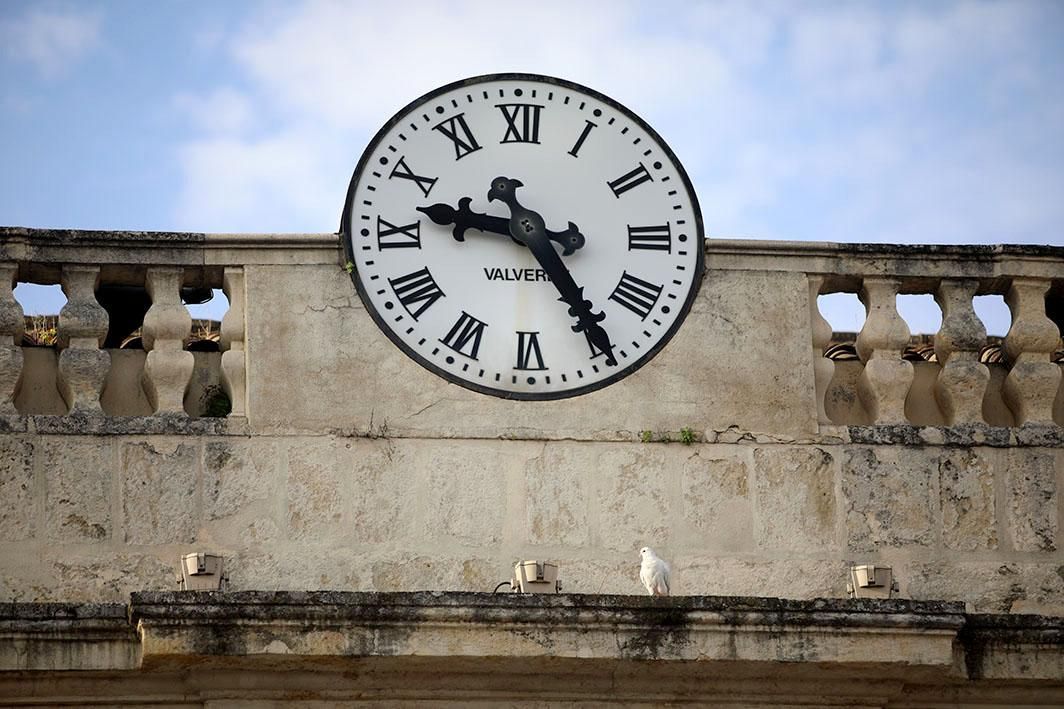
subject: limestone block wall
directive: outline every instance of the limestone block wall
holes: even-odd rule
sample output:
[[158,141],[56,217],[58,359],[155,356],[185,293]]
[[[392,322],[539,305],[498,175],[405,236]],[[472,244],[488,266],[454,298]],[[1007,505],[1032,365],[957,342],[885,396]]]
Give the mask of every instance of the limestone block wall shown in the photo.
[[[1059,438],[1022,445],[942,445],[921,438],[905,443],[824,437],[809,443],[768,442],[664,443],[407,438],[324,435],[44,435],[25,432],[0,437],[0,597],[10,600],[122,601],[135,589],[173,589],[178,555],[201,548],[224,554],[235,590],[490,590],[505,579],[517,558],[549,559],[559,563],[566,592],[639,594],[637,549],[651,543],[674,565],[674,593],[694,595],[765,595],[795,598],[844,597],[849,562],[893,565],[905,597],[968,601],[979,611],[1064,612],[1064,551],[1060,549],[1064,457]],[[936,429],[916,430],[931,439]]]
[[[906,598],[969,601],[975,610],[1064,613],[1064,432],[1064,395],[1051,331],[1064,287],[1060,249],[901,249],[738,242],[709,244],[705,282],[683,328],[656,359],[622,382],[574,400],[514,403],[448,385],[404,356],[373,324],[340,264],[336,236],[59,234],[7,230],[0,254],[25,281],[58,282],[67,262],[92,265],[101,280],[148,284],[157,297],[149,354],[137,359],[146,415],[117,416],[90,410],[94,394],[106,402],[108,380],[136,392],[138,379],[95,357],[65,414],[25,415],[10,394],[15,413],[0,414],[0,600],[124,601],[132,591],[174,588],[179,555],[200,550],[223,554],[233,590],[490,590],[509,577],[514,560],[533,558],[558,562],[565,591],[577,593],[639,593],[637,549],[648,543],[673,563],[676,594],[843,597],[850,563],[891,564]],[[239,307],[223,323],[222,381],[240,404],[227,419],[196,419],[179,410],[198,365],[179,348],[187,324],[175,306],[178,286],[193,283],[226,288]],[[823,354],[828,338],[815,306],[818,293],[860,292],[870,315],[858,341],[861,370],[836,373]],[[937,370],[921,365],[920,378],[901,354],[909,338],[891,300],[898,292],[934,292],[947,304]],[[994,384],[973,356],[980,335],[965,307],[974,292],[1008,293],[1015,312],[1008,367]],[[824,399],[844,384],[865,425],[839,426]],[[921,410],[935,407],[937,418],[912,420],[905,404],[921,381]],[[3,381],[26,380],[25,360],[12,352]],[[987,420],[980,410],[1009,411],[1010,421]],[[694,436],[689,446],[677,441],[685,428]]]

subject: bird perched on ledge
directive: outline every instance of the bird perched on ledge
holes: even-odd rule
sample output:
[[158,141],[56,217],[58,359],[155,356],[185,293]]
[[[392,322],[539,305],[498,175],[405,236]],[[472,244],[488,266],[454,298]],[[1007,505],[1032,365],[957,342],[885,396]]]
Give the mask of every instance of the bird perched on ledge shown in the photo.
[[643,547],[640,551],[642,560],[639,578],[651,596],[668,596],[670,592],[670,565],[655,554],[653,550],[648,547]]

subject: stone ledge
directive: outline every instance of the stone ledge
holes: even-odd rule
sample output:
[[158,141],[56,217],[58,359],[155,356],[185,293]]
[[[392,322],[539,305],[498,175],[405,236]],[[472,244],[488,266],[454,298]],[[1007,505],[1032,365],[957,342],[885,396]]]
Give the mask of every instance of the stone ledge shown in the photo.
[[52,698],[85,696],[137,702],[282,700],[298,691],[305,699],[407,701],[628,701],[634,706],[652,706],[671,701],[749,706],[788,705],[902,706],[1064,703],[1064,618],[1016,615],[964,615],[961,603],[827,599],[803,601],[768,598],[698,596],[663,598],[603,595],[527,595],[437,592],[146,592],[133,594],[131,604],[2,604],[0,615],[0,671],[0,693],[0,701],[48,703]]
[[150,416],[116,417],[104,415],[75,415],[57,416],[35,415],[0,415],[0,433],[32,433],[44,435],[90,435],[95,436],[118,435],[185,435],[192,436],[251,435],[246,417],[206,418],[162,414]]
[[0,671],[20,670],[25,671],[68,670],[72,669],[93,670],[133,669],[139,665],[139,643],[128,617],[128,607],[122,604],[21,603],[0,603]]
[[207,657],[239,663],[251,657],[270,656],[281,663],[293,657],[489,657],[722,662],[743,665],[770,663],[819,663],[841,668],[852,666],[884,676],[930,670],[949,673],[954,666],[953,641],[963,622],[962,604],[945,602],[816,600],[812,601],[697,596],[665,598],[567,595],[547,596],[448,592],[378,593],[340,592],[292,593],[275,592],[199,593],[150,592],[133,594],[130,616],[141,634],[144,667],[169,668]]

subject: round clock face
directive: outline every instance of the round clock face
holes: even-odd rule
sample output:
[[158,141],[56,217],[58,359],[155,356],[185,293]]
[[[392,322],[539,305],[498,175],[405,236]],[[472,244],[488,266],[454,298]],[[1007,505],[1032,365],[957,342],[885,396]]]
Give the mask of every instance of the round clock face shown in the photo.
[[472,78],[434,90],[400,111],[380,130],[362,156],[351,181],[342,220],[341,238],[356,287],[375,322],[404,352],[431,371],[455,383],[480,392],[512,399],[556,399],[586,393],[620,380],[650,360],[674,334],[688,311],[703,276],[703,230],[700,212],[688,176],[669,148],[645,122],[616,102],[588,88],[553,78],[518,73]]

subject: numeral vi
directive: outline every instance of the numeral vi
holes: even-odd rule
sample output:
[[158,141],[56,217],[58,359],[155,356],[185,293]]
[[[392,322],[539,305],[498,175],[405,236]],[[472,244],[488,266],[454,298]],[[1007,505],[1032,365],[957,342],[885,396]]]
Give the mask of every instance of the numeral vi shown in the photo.
[[517,331],[517,357],[515,369],[522,370],[546,370],[538,338],[539,332],[531,332]]

